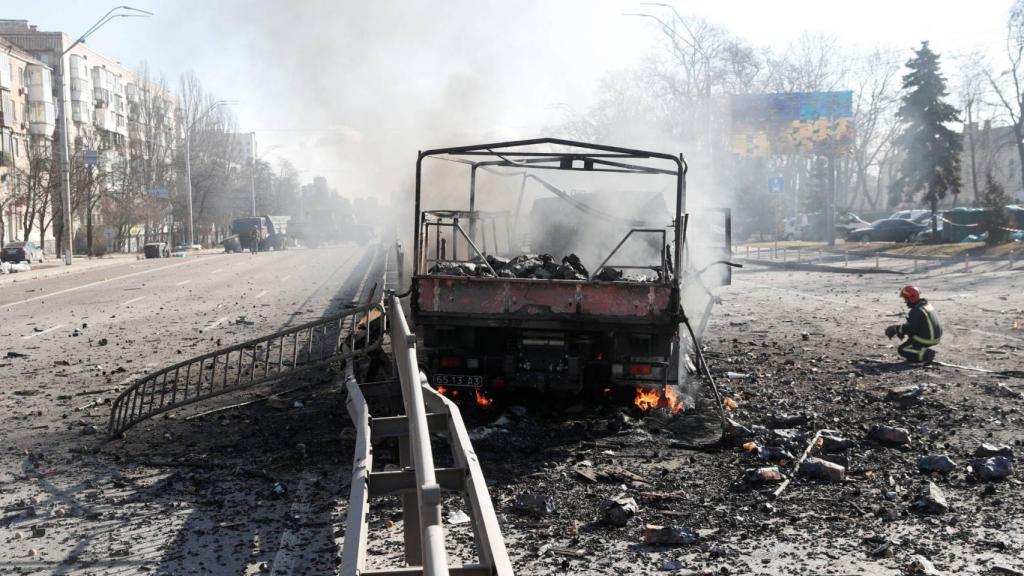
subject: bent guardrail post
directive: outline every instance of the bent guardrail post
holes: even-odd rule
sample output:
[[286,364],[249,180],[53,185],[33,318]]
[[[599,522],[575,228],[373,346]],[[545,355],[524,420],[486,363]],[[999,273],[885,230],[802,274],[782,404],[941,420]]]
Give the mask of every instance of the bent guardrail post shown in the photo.
[[345,376],[345,385],[347,392],[347,409],[357,432],[353,461],[352,475],[340,574],[345,575],[355,575],[363,572],[366,557],[367,541],[367,517],[369,510],[369,494],[368,485],[369,475],[372,468],[372,454],[370,430],[370,416],[365,399],[355,378],[351,361],[346,367]]
[[392,349],[397,365],[408,423],[410,449],[413,459],[419,504],[420,533],[423,549],[422,572],[428,576],[448,576],[449,568],[441,518],[441,489],[436,480],[434,464],[426,415],[415,350],[416,338],[410,331],[399,300],[394,294],[389,294],[387,307],[392,331]]
[[[383,308],[381,302],[359,306],[340,314],[313,321],[199,356],[141,376],[120,393],[112,403],[107,432],[113,437],[118,437],[135,424],[162,413],[207,399],[283,378],[287,375],[364,355],[380,347],[381,334],[370,337],[371,310]],[[342,345],[358,326],[359,317],[365,317],[367,334],[362,348],[343,349]]]

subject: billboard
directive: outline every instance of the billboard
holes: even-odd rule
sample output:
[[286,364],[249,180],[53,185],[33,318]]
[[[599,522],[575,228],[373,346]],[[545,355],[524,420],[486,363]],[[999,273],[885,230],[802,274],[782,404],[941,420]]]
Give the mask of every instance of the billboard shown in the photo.
[[734,95],[730,99],[732,151],[737,154],[751,156],[761,156],[806,153],[824,154],[843,151],[850,143],[853,137],[852,112],[853,93],[849,91],[834,92],[782,93]]

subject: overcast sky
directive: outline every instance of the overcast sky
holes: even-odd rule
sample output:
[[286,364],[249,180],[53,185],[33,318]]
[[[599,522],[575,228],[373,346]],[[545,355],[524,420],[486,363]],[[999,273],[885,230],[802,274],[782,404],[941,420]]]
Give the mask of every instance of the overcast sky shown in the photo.
[[[594,99],[597,82],[606,72],[639,62],[658,40],[658,33],[649,20],[621,16],[623,12],[650,11],[667,15],[666,9],[623,0],[534,1],[512,2],[461,0],[434,1],[264,0],[128,0],[131,6],[155,12],[154,18],[114,20],[88,39],[92,47],[132,67],[145,60],[176,87],[179,74],[192,68],[217,97],[239,101],[235,109],[242,131],[257,131],[260,149],[268,152],[268,159],[287,158],[303,171],[303,180],[317,174],[364,189],[398,166],[413,166],[409,154],[417,149],[490,138],[530,137],[559,120],[566,107],[581,111]],[[861,0],[857,3],[814,0],[688,0],[672,3],[682,13],[704,16],[757,46],[781,49],[805,32],[834,33],[845,47],[892,49],[893,58],[909,57],[909,50],[927,38],[935,50],[949,57],[980,49],[996,58],[1005,44],[1005,22],[1010,0]],[[37,0],[4,4],[3,17],[26,19],[43,30],[61,30],[77,37],[110,7],[101,2]],[[375,160],[388,154],[398,155],[401,162]]]

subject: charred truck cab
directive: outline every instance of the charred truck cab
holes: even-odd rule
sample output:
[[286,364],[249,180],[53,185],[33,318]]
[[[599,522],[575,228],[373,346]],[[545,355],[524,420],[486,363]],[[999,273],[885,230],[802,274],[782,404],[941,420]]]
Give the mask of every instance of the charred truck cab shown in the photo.
[[[417,160],[415,200],[415,248],[411,284],[411,312],[422,342],[427,374],[434,387],[499,390],[525,388],[572,393],[618,387],[661,387],[677,377],[674,340],[684,316],[681,298],[686,252],[686,162],[677,155],[546,138],[422,151]],[[424,162],[443,159],[467,178],[466,188],[425,191]],[[642,175],[661,183],[655,193],[632,192],[621,183],[624,176]],[[603,177],[616,179],[602,192],[578,192],[576,179],[600,188]],[[630,215],[631,207],[641,208],[638,216]],[[491,188],[477,185],[486,179]],[[666,209],[666,197],[675,205]]]

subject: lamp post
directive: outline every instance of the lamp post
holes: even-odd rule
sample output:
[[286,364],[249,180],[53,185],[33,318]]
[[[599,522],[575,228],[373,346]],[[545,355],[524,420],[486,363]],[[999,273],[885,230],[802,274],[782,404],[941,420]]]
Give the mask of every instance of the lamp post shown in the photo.
[[220,107],[233,104],[233,101],[223,100],[217,100],[200,114],[194,118],[186,128],[185,133],[186,157],[187,203],[187,226],[189,246],[194,245],[194,231],[193,208],[192,189],[191,166],[190,160],[191,156],[190,148],[191,134],[196,124],[214,110]]
[[64,58],[70,51],[105,24],[114,19],[122,17],[149,17],[154,14],[147,11],[126,6],[117,6],[109,11],[60,54],[57,62],[58,94],[58,101],[57,112],[60,129],[60,143],[62,166],[63,208],[63,235],[64,239],[63,246],[65,265],[71,265],[72,261],[73,241],[72,243],[73,229],[71,207],[70,160],[68,129],[66,114],[64,82]]

